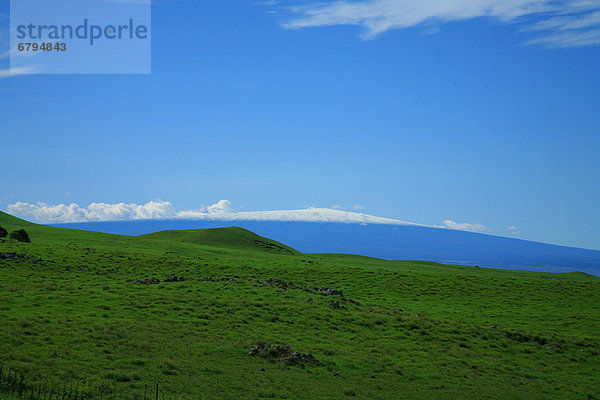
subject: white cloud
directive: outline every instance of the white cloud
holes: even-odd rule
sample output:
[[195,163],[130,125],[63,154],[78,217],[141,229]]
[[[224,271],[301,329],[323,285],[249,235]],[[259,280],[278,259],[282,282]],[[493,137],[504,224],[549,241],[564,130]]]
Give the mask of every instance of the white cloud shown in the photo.
[[511,226],[506,229],[507,234],[516,235],[520,233],[520,230],[515,226]]
[[257,211],[249,212],[236,212],[230,200],[222,200],[214,204],[193,210],[177,210],[169,201],[152,201],[142,205],[131,203],[93,203],[86,207],[82,207],[74,203],[68,205],[64,204],[50,205],[43,203],[32,204],[23,202],[17,202],[8,206],[8,212],[16,216],[37,222],[46,223],[58,223],[158,219],[187,219],[237,221],[241,220],[264,221],[289,221],[322,222],[405,225],[418,225],[398,220],[373,216],[361,213],[344,211],[331,208],[309,208],[298,210]]
[[[598,44],[595,40],[587,38],[586,34],[599,27],[598,13],[600,6],[599,0],[447,0],[366,0],[356,1],[342,0],[328,1],[293,7],[289,9],[293,15],[292,19],[283,24],[284,28],[293,29],[325,26],[348,25],[361,26],[364,30],[362,35],[363,39],[371,39],[388,30],[407,28],[421,25],[436,26],[449,22],[485,17],[505,23],[512,22],[531,24],[532,29],[547,32],[543,35],[526,43],[561,47]],[[562,29],[574,29],[570,36],[581,38],[568,40],[563,37],[558,37],[553,33]],[[536,18],[539,22],[529,22]]]
[[0,69],[0,78],[5,78],[12,77],[20,75],[32,74],[37,72],[39,71],[39,67],[32,66],[30,67],[19,67],[3,69]]
[[153,219],[161,219],[172,218],[176,216],[176,211],[170,202],[152,201],[143,205],[120,203],[113,204],[103,203],[93,203],[84,209],[75,203],[69,204],[50,205],[43,203],[34,204],[19,202],[8,205],[8,212],[13,215],[39,222],[50,223],[73,222],[101,221],[122,220]]
[[333,205],[331,208],[335,210],[344,210],[344,207],[340,205]]
[[234,211],[232,205],[232,203],[228,200],[220,200],[220,201],[214,204],[207,207],[207,212],[210,214],[217,214],[230,213]]
[[357,204],[355,205],[354,206],[353,204],[352,209],[357,210],[364,210],[365,208],[366,207]]
[[443,220],[443,226],[435,226],[438,227],[466,231],[480,233],[491,232],[492,230],[484,225],[476,223],[472,224],[473,223],[461,223],[450,220]]

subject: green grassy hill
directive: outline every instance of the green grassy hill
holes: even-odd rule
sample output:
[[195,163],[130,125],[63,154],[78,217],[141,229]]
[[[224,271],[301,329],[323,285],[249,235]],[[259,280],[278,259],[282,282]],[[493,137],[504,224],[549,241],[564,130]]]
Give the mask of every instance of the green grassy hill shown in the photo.
[[[476,268],[415,261],[388,261],[348,255],[307,255],[239,228],[198,231],[175,231],[132,237],[54,228],[24,222],[2,213],[0,224],[8,229],[26,228],[33,242],[26,244],[4,241],[0,248],[0,398],[18,399],[6,371],[21,373],[30,397],[48,399],[53,388],[53,398],[72,399],[74,392],[98,399],[148,399],[157,384],[161,399],[253,399],[262,398],[301,399],[600,399],[600,278],[582,274],[556,274]],[[37,396],[40,387],[49,389]]]
[[149,234],[139,236],[145,238],[165,241],[169,241],[189,243],[213,247],[221,247],[246,251],[263,251],[281,254],[298,254],[300,253],[290,247],[270,239],[262,237],[245,229],[236,227],[229,228],[202,229],[196,230],[179,230],[165,231]]
[[18,218],[4,212],[0,211],[0,226],[6,227],[17,228],[26,227],[35,225],[35,224]]

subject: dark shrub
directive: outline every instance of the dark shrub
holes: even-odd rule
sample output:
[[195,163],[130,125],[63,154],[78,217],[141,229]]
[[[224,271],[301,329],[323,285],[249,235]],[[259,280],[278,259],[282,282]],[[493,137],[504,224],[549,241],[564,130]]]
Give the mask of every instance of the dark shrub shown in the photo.
[[18,229],[20,230],[13,231],[10,233],[9,238],[13,240],[17,240],[19,242],[28,243],[32,242],[31,241],[27,232],[23,229]]
[[6,238],[8,234],[7,230],[0,226],[0,239],[2,239]]

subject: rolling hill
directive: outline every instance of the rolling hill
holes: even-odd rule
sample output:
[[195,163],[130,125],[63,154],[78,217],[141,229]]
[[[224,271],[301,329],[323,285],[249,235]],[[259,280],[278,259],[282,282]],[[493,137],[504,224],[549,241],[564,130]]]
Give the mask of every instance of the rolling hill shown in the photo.
[[195,230],[164,231],[143,235],[140,237],[157,240],[183,242],[215,247],[221,247],[246,251],[262,251],[281,254],[300,254],[299,252],[283,244],[267,238],[262,237],[243,228],[230,227],[228,228],[219,228]]
[[550,273],[479,268],[422,261],[389,261],[354,255],[300,253],[286,246],[239,228],[165,232],[135,237],[34,225],[0,213],[0,224],[10,229],[24,227],[30,234],[33,243],[0,242],[0,399],[137,399],[154,397],[157,387],[160,399],[201,398],[362,399],[563,399],[600,398],[597,366],[600,359],[600,278],[581,273]]
[[29,222],[11,215],[6,213],[2,211],[0,211],[0,226],[11,227],[19,227],[35,226],[36,224]]

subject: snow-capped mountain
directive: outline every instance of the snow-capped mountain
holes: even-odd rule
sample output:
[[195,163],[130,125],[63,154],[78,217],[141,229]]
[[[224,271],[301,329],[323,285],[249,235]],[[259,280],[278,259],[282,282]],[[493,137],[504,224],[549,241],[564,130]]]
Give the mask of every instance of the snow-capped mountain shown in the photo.
[[419,225],[399,220],[374,216],[362,213],[352,212],[326,208],[307,208],[309,209],[289,210],[259,211],[224,213],[207,213],[189,212],[183,211],[179,213],[178,218],[187,219],[224,221],[268,221],[291,222],[318,222],[341,223],[376,224],[399,225]]

